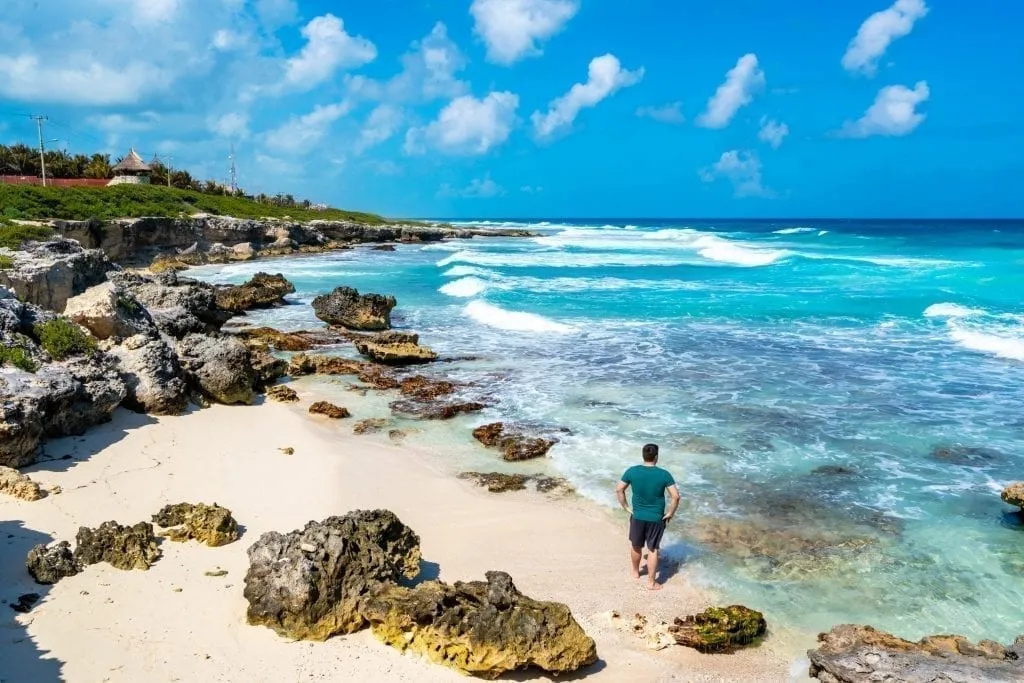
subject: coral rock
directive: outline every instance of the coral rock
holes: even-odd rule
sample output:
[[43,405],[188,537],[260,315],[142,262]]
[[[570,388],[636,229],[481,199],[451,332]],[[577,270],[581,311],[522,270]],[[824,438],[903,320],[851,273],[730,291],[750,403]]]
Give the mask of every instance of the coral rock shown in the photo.
[[389,420],[382,418],[370,418],[361,420],[354,425],[353,430],[354,434],[360,435],[380,432],[389,425]]
[[114,359],[127,388],[126,407],[143,413],[157,415],[176,415],[185,412],[188,403],[187,388],[179,358],[168,342],[158,335],[146,335],[142,334],[128,338],[121,344],[110,349],[110,354]]
[[358,375],[363,372],[367,364],[361,361],[332,356],[298,354],[292,358],[288,368],[288,374],[295,377],[317,374],[324,375]]
[[421,375],[403,378],[399,384],[400,391],[403,395],[420,400],[432,400],[453,394],[456,390],[456,385],[449,381],[432,379]]
[[557,443],[557,439],[542,437],[525,433],[522,428],[499,423],[493,423],[476,428],[473,432],[474,438],[487,447],[497,447],[501,449],[504,461],[515,462],[544,457],[553,446]]
[[337,406],[325,401],[320,401],[311,405],[309,409],[309,413],[323,415],[332,419],[340,419],[350,417],[350,412],[346,408]]
[[78,574],[82,568],[81,564],[76,560],[67,541],[63,541],[57,544],[49,546],[41,544],[31,549],[27,556],[26,565],[29,573],[37,583],[45,585],[55,584],[63,578]]
[[1001,494],[1001,499],[1008,504],[1017,506],[1024,510],[1024,482],[1019,482],[1010,485],[1003,490]]
[[678,644],[706,653],[729,653],[753,644],[765,635],[767,628],[766,621],[761,613],[740,605],[726,607],[712,607],[699,614],[688,616],[684,619],[676,619],[669,631]]
[[101,562],[107,562],[116,568],[124,570],[139,569],[148,569],[161,555],[152,524],[141,522],[131,527],[124,526],[109,520],[96,529],[81,527],[76,537],[77,545],[73,557],[80,565],[89,565]]
[[317,317],[331,325],[338,325],[347,329],[373,331],[386,330],[391,328],[390,313],[397,304],[395,297],[387,297],[377,294],[360,295],[358,291],[349,287],[340,287],[325,295],[319,296],[313,301],[312,306]]
[[298,394],[292,389],[285,385],[277,385],[268,389],[266,394],[269,399],[279,402],[288,403],[298,402],[299,400]]
[[574,619],[568,607],[559,603],[538,601],[523,595],[517,590],[508,574],[501,572],[486,572],[487,582],[458,582],[453,585],[429,581],[413,589],[397,586],[384,587],[366,600],[363,612],[377,638],[403,651],[411,650],[458,671],[487,679],[494,679],[507,672],[534,666],[553,674],[572,672],[597,660],[596,645]]
[[974,644],[961,636],[949,635],[926,637],[916,644],[866,626],[840,625],[818,636],[819,647],[808,652],[810,663],[809,676],[828,683],[859,683],[869,681],[899,681],[909,683],[996,681],[1024,681],[1024,637],[1018,637],[1016,645],[1009,649],[990,640]]
[[364,335],[352,337],[354,343],[360,354],[375,362],[386,365],[399,366],[413,365],[429,363],[437,360],[438,355],[428,348],[419,345],[419,335],[414,333],[392,331],[371,335]]
[[0,466],[0,492],[26,501],[35,501],[43,498],[45,494],[40,485],[32,480],[27,476],[10,467]]
[[314,345],[304,334],[282,332],[269,327],[261,327],[238,331],[237,335],[250,345],[271,346],[279,351],[296,352],[306,351],[312,349]]
[[217,291],[216,298],[217,305],[222,309],[236,313],[258,308],[265,308],[283,303],[285,295],[296,292],[294,286],[281,274],[273,275],[261,272],[256,274],[247,282],[241,285],[225,287]]
[[388,404],[392,411],[398,414],[425,420],[448,420],[463,414],[477,412],[486,408],[485,404],[478,402],[431,402],[411,400],[399,400]]
[[388,510],[352,512],[342,517],[332,517],[320,522],[310,522],[304,529],[285,534],[275,532],[265,533],[249,550],[250,567],[246,576],[244,594],[249,603],[247,617],[250,624],[267,626],[290,639],[325,640],[333,635],[351,633],[361,629],[366,622],[359,609],[367,595],[384,583],[417,576],[420,570],[419,537]]
[[215,505],[181,503],[166,506],[152,518],[153,522],[168,529],[160,535],[166,535],[173,541],[182,542],[193,539],[212,547],[217,547],[226,545],[238,539],[239,535],[238,525],[228,509]]

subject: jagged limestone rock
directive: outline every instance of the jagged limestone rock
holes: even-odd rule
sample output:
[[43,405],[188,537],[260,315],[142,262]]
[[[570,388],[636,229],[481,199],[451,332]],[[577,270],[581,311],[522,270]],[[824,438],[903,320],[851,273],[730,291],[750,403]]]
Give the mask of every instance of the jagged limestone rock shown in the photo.
[[55,584],[63,578],[75,575],[81,571],[82,566],[75,558],[67,541],[48,546],[41,544],[32,548],[27,555],[26,564],[29,573],[37,583],[45,585]]
[[679,645],[693,648],[704,653],[729,653],[756,643],[766,634],[767,625],[762,613],[740,605],[733,605],[726,607],[712,607],[699,614],[676,619],[669,631]]
[[391,328],[390,313],[397,304],[396,298],[373,294],[360,295],[358,291],[350,287],[340,287],[325,295],[319,296],[313,301],[312,305],[317,317],[331,325],[338,325],[347,329],[373,331],[386,330]]
[[808,651],[810,661],[809,676],[828,683],[865,683],[875,681],[907,683],[972,683],[980,681],[1024,682],[1024,635],[1009,649],[988,639],[974,644],[963,637],[953,635],[931,636],[914,643],[874,629],[870,626],[840,625],[818,636],[819,648]]
[[64,314],[73,321],[89,330],[97,339],[126,338],[141,334],[154,335],[157,331],[156,325],[146,309],[127,289],[108,281],[92,287],[67,301]]
[[151,519],[154,523],[167,529],[160,534],[168,537],[173,541],[182,542],[192,539],[212,547],[219,547],[236,541],[239,537],[238,525],[230,510],[216,505],[180,503],[166,506]]
[[281,274],[273,275],[261,272],[255,274],[250,280],[241,285],[224,287],[218,290],[216,296],[217,305],[225,310],[237,313],[257,308],[265,308],[283,303],[285,295],[296,292],[294,286]]
[[1001,499],[1008,504],[1019,507],[1024,511],[1024,482],[1018,482],[1008,486],[1001,492]]
[[339,419],[351,417],[351,415],[347,408],[337,406],[326,401],[320,401],[313,404],[309,407],[309,413],[314,414],[322,415],[332,419]]
[[391,366],[400,366],[426,364],[437,360],[437,354],[427,347],[419,345],[419,335],[414,333],[389,331],[371,335],[352,336],[352,340],[360,354],[375,362]]
[[187,385],[183,377],[183,371],[177,353],[165,339],[157,335],[140,334],[127,339],[121,344],[110,349],[109,353],[116,361],[120,373],[126,384],[128,393],[125,402],[125,406],[138,412],[155,415],[178,415],[186,410],[188,403]]
[[250,351],[236,338],[228,335],[210,336],[203,334],[190,334],[177,344],[177,352],[189,383],[210,399],[223,404],[251,404],[254,396],[253,389],[256,379]]
[[269,388],[266,392],[266,397],[276,402],[289,403],[299,402],[298,394],[292,389],[285,385],[277,385]]
[[304,529],[285,534],[274,532],[264,534],[248,551],[250,566],[246,576],[244,594],[249,603],[247,616],[249,624],[266,626],[289,638],[305,640],[325,640],[333,635],[356,632],[366,625],[360,610],[361,603],[372,590],[403,577],[413,579],[420,571],[419,537],[389,510],[354,511],[342,517],[332,517],[320,522],[309,522]]
[[493,679],[507,672],[534,666],[553,674],[568,673],[593,663],[597,658],[596,645],[575,620],[567,606],[559,603],[538,601],[523,595],[517,590],[508,574],[501,572],[486,572],[486,582],[457,582],[453,585],[432,581],[410,588],[393,585],[383,587],[364,602],[363,613],[378,639],[403,651],[410,650],[427,656],[432,661],[481,678]]
[[45,493],[38,483],[34,481],[26,475],[20,473],[16,469],[0,465],[0,493],[27,501],[35,501],[44,497]]
[[544,457],[548,452],[558,441],[554,438],[549,438],[528,432],[523,426],[494,423],[477,427],[473,432],[474,438],[485,446],[498,448],[502,451],[503,459],[509,462],[515,462]]
[[121,525],[114,521],[107,521],[94,530],[81,526],[76,537],[77,544],[74,554],[75,561],[82,565],[89,565],[101,562],[107,562],[116,568],[124,570],[138,569],[147,570],[161,555],[151,523],[141,522],[131,527]]

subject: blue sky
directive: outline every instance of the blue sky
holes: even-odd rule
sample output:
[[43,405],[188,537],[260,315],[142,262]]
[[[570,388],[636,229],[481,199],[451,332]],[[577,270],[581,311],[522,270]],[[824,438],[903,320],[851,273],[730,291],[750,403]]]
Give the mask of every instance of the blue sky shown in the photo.
[[131,144],[147,156],[159,153],[203,178],[226,179],[230,145],[236,144],[240,184],[249,191],[280,192],[395,216],[506,217],[769,217],[774,216],[995,217],[1024,216],[1024,40],[1024,5],[1010,0],[850,0],[839,2],[736,0],[374,0],[5,0],[0,23],[0,142],[34,141],[30,112],[51,116],[45,135],[73,152],[124,153]]

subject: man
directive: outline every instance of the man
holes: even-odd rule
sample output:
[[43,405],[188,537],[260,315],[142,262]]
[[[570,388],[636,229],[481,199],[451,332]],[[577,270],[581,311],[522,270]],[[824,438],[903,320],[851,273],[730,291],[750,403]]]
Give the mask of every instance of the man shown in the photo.
[[[631,546],[631,562],[633,578],[639,578],[643,546],[647,547],[648,590],[660,590],[663,586],[656,581],[660,544],[668,521],[672,520],[680,501],[678,489],[672,476],[668,471],[657,466],[659,450],[656,444],[647,444],[642,449],[643,464],[630,467],[622,476],[616,492],[619,503],[630,515],[629,539]],[[632,487],[632,508],[626,502],[626,490]],[[667,490],[670,498],[669,509],[665,509],[665,494]]]

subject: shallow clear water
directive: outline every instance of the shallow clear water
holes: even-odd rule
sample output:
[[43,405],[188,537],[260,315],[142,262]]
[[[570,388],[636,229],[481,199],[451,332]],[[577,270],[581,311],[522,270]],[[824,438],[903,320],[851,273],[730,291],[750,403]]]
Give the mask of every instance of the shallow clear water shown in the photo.
[[251,320],[296,329],[318,324],[308,304],[315,295],[341,285],[397,295],[396,325],[419,330],[425,343],[443,353],[481,358],[444,366],[443,372],[494,383],[500,403],[485,416],[427,428],[414,438],[451,452],[458,465],[493,466],[493,456],[472,443],[467,428],[492,417],[550,423],[571,428],[574,434],[552,449],[550,462],[586,495],[612,506],[614,482],[647,440],[662,444],[663,464],[677,475],[685,499],[668,548],[699,578],[782,622],[815,631],[839,622],[865,622],[911,637],[947,631],[1007,641],[1024,631],[1024,526],[997,495],[1003,485],[1024,475],[1024,222],[718,222],[632,221],[633,225],[530,224],[545,236],[400,246],[396,253],[357,250],[310,257],[197,269],[198,277],[239,283],[257,270],[281,271],[298,286],[293,306],[257,313]]

